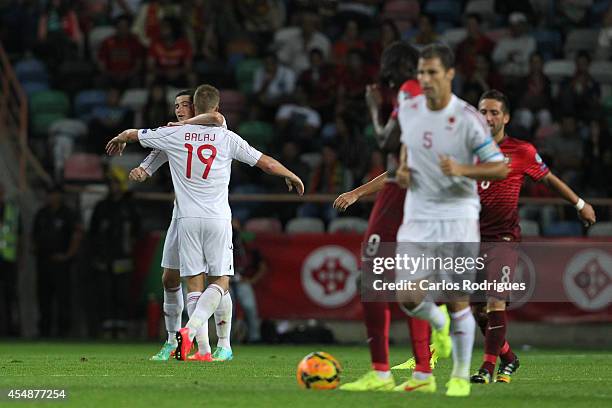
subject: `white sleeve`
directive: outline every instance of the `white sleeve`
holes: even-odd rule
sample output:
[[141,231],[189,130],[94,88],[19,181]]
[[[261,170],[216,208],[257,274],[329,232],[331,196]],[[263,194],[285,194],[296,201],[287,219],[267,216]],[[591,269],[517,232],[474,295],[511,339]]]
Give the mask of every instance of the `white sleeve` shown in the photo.
[[237,134],[228,130],[229,142],[229,146],[232,158],[247,164],[252,167],[258,162],[262,155],[262,153],[248,144],[248,143]]
[[480,163],[504,161],[504,157],[497,144],[493,139],[488,128],[485,123],[475,116],[469,115],[468,136],[468,142],[472,151],[478,158]]
[[172,135],[178,131],[182,129],[182,126],[173,126],[169,127],[162,127],[150,129],[138,129],[138,138],[141,146],[155,149],[164,150],[168,147],[168,137]]
[[150,176],[154,174],[162,165],[168,161],[168,158],[165,152],[155,149],[150,152],[150,154],[141,162],[140,167],[144,169],[146,173]]

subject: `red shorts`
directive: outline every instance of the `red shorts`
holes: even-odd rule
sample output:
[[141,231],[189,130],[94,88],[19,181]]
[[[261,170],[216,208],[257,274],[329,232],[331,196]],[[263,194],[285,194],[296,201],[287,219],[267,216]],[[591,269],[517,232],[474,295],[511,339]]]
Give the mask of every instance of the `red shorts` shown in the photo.
[[396,242],[397,232],[403,220],[403,212],[406,189],[401,188],[396,182],[387,182],[383,188],[378,194],[368,222],[368,228],[364,237],[364,245],[377,245],[382,242]]
[[[484,273],[480,275],[479,281],[485,279],[489,282],[497,281],[499,283],[512,283],[514,280],[514,273],[517,267],[518,259],[517,242],[481,242],[481,256],[486,256]],[[486,291],[487,297],[492,297],[503,300],[508,300],[511,290],[501,291],[490,289]]]

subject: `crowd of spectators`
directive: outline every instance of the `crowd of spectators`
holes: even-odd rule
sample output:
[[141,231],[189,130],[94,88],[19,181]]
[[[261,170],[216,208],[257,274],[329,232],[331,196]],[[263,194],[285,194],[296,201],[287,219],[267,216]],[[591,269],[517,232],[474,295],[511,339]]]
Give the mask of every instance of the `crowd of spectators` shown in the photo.
[[[33,105],[45,92],[67,102],[60,112],[56,102],[48,113],[33,109],[30,141],[35,152],[58,182],[70,182],[64,167],[71,156],[82,151],[101,157],[103,142],[122,128],[160,126],[173,119],[172,102],[175,91],[207,82],[221,89],[221,111],[226,115],[228,126],[256,146],[285,160],[305,180],[307,193],[339,193],[374,177],[384,169],[384,157],[376,148],[364,99],[365,85],[378,81],[378,65],[383,48],[401,38],[419,46],[444,40],[456,50],[457,75],[453,92],[475,105],[483,91],[496,87],[509,95],[513,109],[509,133],[535,144],[550,167],[576,190],[586,196],[610,196],[612,185],[606,178],[612,172],[611,105],[610,75],[596,71],[593,65],[611,61],[612,11],[607,1],[498,1],[466,0],[398,1],[364,0],[317,1],[299,0],[194,0],[174,1],[0,0],[0,38]],[[234,191],[279,192],[281,187],[244,167],[236,167],[231,187]],[[327,221],[337,215],[326,206],[304,205],[282,216],[283,220],[296,215],[318,216]],[[163,171],[146,188],[171,191],[168,171]],[[248,205],[237,213],[243,218],[256,215]],[[277,211],[277,216],[287,209],[271,206],[262,211]],[[526,194],[541,195],[541,189],[528,187]],[[393,95],[386,91],[386,107],[389,111]],[[561,72],[553,68],[570,66]]]

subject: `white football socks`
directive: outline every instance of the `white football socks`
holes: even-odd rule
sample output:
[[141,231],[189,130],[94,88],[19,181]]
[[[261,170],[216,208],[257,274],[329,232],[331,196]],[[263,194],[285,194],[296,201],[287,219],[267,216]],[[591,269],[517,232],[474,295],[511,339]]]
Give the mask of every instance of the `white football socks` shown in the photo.
[[429,322],[433,329],[438,330],[443,328],[447,318],[444,312],[441,311],[433,302],[423,300],[417,307],[412,310],[407,310],[400,302],[400,308],[406,312],[409,315]]
[[216,331],[218,338],[217,346],[220,347],[231,350],[231,341],[230,343],[233,304],[230,293],[228,290],[222,297],[218,307],[214,313]]
[[176,337],[176,333],[181,327],[181,319],[184,306],[182,288],[180,284],[179,287],[164,289],[164,297],[163,308],[165,324],[168,335],[168,343],[175,345],[177,344]]
[[452,342],[452,348],[453,366],[451,376],[460,378],[469,379],[469,373],[474,341],[476,324],[470,308],[470,306],[458,312],[451,313],[450,335]]
[[196,334],[197,330],[205,324],[208,324],[208,321],[218,307],[224,292],[223,288],[215,284],[210,284],[201,295],[198,301],[195,309],[186,326],[189,330],[189,336],[190,340],[193,340]]
[[[206,321],[206,324],[203,324],[196,332],[195,338],[197,342],[198,346],[198,352],[201,354],[211,353],[211,349],[209,341],[208,325]],[[191,292],[187,294],[187,309],[190,319],[195,310],[198,301],[202,293],[203,292]]]

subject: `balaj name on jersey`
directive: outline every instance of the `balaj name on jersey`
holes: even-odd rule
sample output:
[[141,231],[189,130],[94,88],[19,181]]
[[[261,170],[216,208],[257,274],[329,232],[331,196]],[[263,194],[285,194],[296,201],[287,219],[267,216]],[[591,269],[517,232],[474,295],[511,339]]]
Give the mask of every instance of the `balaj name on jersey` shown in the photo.
[[207,134],[189,133],[185,133],[185,141],[197,141],[201,142],[208,141],[215,141],[215,134]]

